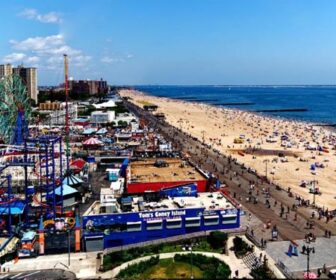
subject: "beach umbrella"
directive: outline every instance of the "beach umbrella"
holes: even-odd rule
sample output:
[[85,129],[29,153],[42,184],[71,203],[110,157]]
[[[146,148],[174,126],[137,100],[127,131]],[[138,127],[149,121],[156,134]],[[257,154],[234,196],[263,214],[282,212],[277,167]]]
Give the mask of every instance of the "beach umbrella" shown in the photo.
[[106,128],[105,127],[100,129],[95,133],[101,135],[103,134],[106,134],[108,132]]
[[311,164],[310,170],[315,171],[316,167],[316,165],[315,164]]
[[101,141],[105,143],[109,144],[113,143],[113,140],[111,138],[103,137],[105,138],[101,138]]
[[93,138],[90,138],[83,142],[83,145],[92,146],[97,145],[101,145],[104,143],[102,142],[101,141],[97,139],[92,137]]
[[82,134],[87,135],[94,134],[92,133],[96,132],[97,129],[95,128],[89,128],[85,129],[82,133]]

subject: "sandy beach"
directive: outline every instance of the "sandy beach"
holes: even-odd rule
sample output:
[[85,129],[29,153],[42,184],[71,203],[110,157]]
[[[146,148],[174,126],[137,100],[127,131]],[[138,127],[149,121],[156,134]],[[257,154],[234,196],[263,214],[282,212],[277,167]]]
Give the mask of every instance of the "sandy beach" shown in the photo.
[[119,94],[123,97],[130,97],[132,102],[140,106],[150,103],[158,106],[157,112],[165,114],[167,122],[198,138],[224,154],[230,155],[246,166],[255,169],[261,176],[266,176],[266,168],[268,179],[286,189],[289,187],[296,194],[313,202],[313,194],[309,191],[314,185],[313,181],[322,194],[315,196],[316,204],[332,210],[336,208],[336,154],[335,150],[336,142],[336,134],[326,128],[303,122],[273,118],[244,111],[217,107],[204,104],[151,96],[134,90],[122,90]]

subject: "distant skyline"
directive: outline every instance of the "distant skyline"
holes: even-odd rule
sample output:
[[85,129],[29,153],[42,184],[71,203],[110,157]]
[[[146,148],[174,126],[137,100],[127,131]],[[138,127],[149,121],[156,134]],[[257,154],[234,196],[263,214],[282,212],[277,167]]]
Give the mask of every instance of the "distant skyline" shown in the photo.
[[189,1],[173,0],[102,0],[96,1],[80,0],[36,1],[12,0],[2,2],[0,14],[2,23],[0,27],[2,42],[0,46],[0,63],[23,64],[27,66],[38,67],[39,85],[55,85],[63,81],[63,53],[67,53],[70,61],[69,76],[75,79],[106,79],[109,84],[125,85],[277,85],[336,84],[336,2],[332,0],[230,0],[193,0]]

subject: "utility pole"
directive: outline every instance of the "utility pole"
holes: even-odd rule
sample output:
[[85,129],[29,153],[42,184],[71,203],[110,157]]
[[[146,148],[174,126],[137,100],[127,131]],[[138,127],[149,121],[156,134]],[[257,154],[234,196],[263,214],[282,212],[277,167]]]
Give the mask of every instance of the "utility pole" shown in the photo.
[[312,247],[307,246],[306,248],[307,258],[307,279],[310,279],[310,266],[309,268],[310,260],[310,255],[311,251],[313,253],[315,253],[315,249],[316,248]]

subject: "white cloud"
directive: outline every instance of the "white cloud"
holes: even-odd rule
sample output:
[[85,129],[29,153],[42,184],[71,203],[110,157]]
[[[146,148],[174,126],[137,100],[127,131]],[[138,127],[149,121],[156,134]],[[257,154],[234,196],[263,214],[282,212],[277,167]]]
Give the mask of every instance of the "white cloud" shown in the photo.
[[[36,67],[38,62],[40,61],[40,58],[36,56],[27,56],[26,54],[22,53],[12,53],[10,54],[5,56],[3,60],[6,63],[23,63],[28,64],[32,66]],[[31,65],[32,64],[34,65]]]
[[54,35],[43,37],[31,37],[26,39],[22,41],[11,40],[9,41],[12,45],[14,49],[24,51],[43,52],[54,51],[56,47],[56,49],[65,45],[64,40],[64,38],[62,34],[56,34],[58,35]]
[[40,58],[36,56],[30,56],[32,57],[27,57],[25,60],[26,63],[38,63],[40,60]]
[[120,63],[124,62],[128,59],[130,59],[134,57],[132,54],[128,54],[122,57],[106,56],[102,57],[100,61],[107,64]]
[[61,21],[61,16],[59,13],[55,12],[51,12],[44,14],[39,14],[37,10],[35,9],[28,8],[19,13],[19,16],[25,17],[25,18],[38,21],[44,23],[60,23]]
[[101,58],[101,62],[109,64],[120,62],[124,62],[124,59],[120,58],[113,57],[107,56],[105,56]]
[[5,63],[9,63],[22,62],[23,60],[26,56],[24,53],[12,53],[10,54],[5,56],[3,60]]
[[41,67],[49,69],[54,69],[59,67],[63,60],[63,54],[67,54],[69,58],[70,63],[74,66],[84,66],[90,61],[91,57],[83,53],[81,50],[70,47],[66,42],[64,36],[61,34],[57,34],[44,37],[30,37],[21,41],[13,40],[8,41],[12,45],[12,49],[16,51],[9,55],[5,56],[3,60],[6,62],[14,62],[21,61],[30,64],[35,63],[39,63]]

